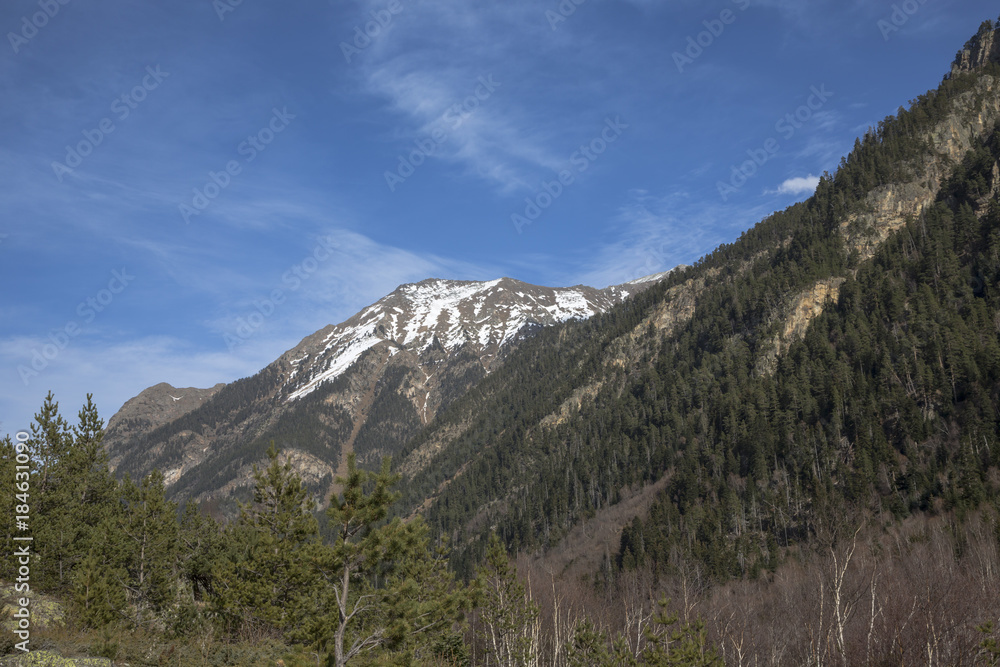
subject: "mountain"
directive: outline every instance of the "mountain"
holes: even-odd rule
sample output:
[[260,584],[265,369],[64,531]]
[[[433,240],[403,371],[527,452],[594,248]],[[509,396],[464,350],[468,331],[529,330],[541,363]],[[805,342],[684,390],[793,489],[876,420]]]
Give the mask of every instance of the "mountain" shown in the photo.
[[542,287],[507,278],[484,282],[430,279],[402,286],[341,324],[328,326],[306,338],[254,377],[207,389],[176,389],[162,382],[127,402],[110,421],[105,441],[113,469],[140,476],[157,467],[164,472],[167,485],[176,496],[202,498],[246,486],[252,463],[259,461],[271,440],[294,457],[295,465],[316,493],[329,493],[333,478],[349,452],[356,451],[361,461],[370,463],[397,450],[446,406],[501,364],[514,348],[546,326],[602,313],[668,275],[659,274],[603,289],[580,286],[565,288]]

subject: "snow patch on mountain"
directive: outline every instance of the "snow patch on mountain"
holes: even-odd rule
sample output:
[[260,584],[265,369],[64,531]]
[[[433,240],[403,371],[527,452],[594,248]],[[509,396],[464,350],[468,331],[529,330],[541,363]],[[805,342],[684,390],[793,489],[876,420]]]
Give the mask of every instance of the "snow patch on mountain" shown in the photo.
[[305,341],[296,352],[296,363],[312,355],[311,363],[296,365],[288,379],[291,390],[286,400],[293,401],[309,394],[322,384],[343,374],[368,350],[384,342],[392,346],[391,357],[402,347],[419,355],[428,351],[436,342],[449,354],[469,343],[476,348],[484,365],[529,325],[551,325],[571,319],[585,319],[604,311],[650,282],[667,274],[661,274],[601,290],[583,286],[564,288],[539,287],[508,278],[479,282],[431,279],[398,287],[395,291],[334,328],[318,345],[312,341],[308,350]]

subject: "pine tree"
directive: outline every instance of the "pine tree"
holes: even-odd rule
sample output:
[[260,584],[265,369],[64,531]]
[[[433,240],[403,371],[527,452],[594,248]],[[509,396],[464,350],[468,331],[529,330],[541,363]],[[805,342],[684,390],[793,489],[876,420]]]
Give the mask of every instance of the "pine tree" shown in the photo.
[[163,474],[155,470],[137,485],[127,478],[122,482],[121,493],[124,507],[116,523],[117,533],[122,536],[121,548],[124,568],[128,572],[127,585],[136,624],[140,626],[165,609],[173,601],[178,577],[178,528],[176,503],[166,501]]
[[[16,505],[21,504],[16,496],[23,489],[29,493],[27,500],[31,501],[30,482],[26,479],[27,484],[20,489],[15,486],[17,482],[16,457],[15,445],[8,434],[0,442],[0,511],[5,518],[5,524],[0,531],[3,553],[8,554],[13,553],[14,543],[13,539],[15,527],[14,521]],[[0,559],[0,579],[7,581],[13,580],[16,566],[15,558],[9,558]]]
[[[324,613],[313,626],[313,637],[318,645],[331,653],[333,666],[342,667],[355,657],[384,647],[414,650],[425,642],[420,634],[444,631],[456,617],[458,603],[444,598],[435,603],[431,594],[445,595],[450,585],[450,575],[444,571],[444,561],[420,563],[428,558],[426,530],[421,522],[406,524],[398,518],[384,524],[390,507],[400,496],[391,489],[401,477],[390,472],[390,458],[384,458],[379,473],[359,469],[353,452],[348,458],[347,477],[337,479],[343,490],[339,496],[332,499],[326,514],[335,533],[332,547],[317,552],[316,567],[327,586],[322,605]],[[406,595],[415,595],[412,600],[401,599]],[[415,588],[427,585],[418,595]]]
[[312,513],[315,503],[289,461],[279,462],[279,452],[273,444],[268,451],[269,465],[263,472],[255,465],[253,503],[241,506],[239,519],[227,532],[226,556],[213,568],[214,605],[231,630],[240,625],[255,632],[266,632],[269,628],[294,633],[301,630],[305,618],[311,611],[311,601],[318,583],[311,563],[318,544],[318,525]]
[[699,620],[692,623],[685,623],[675,630],[670,629],[679,623],[679,617],[667,611],[668,602],[661,599],[659,612],[653,617],[653,624],[647,632],[647,643],[641,658],[641,664],[659,667],[723,667],[723,662],[716,648],[708,643],[704,622]]
[[122,619],[127,603],[125,592],[119,581],[124,575],[98,553],[90,553],[82,559],[70,576],[72,587],[72,598],[77,619],[86,627],[101,628]]
[[606,633],[597,628],[591,619],[585,617],[576,623],[566,647],[567,662],[570,667],[604,667],[613,664],[611,654],[608,648],[608,639]]
[[71,429],[58,410],[58,404],[49,392],[31,427],[31,437],[28,441],[35,469],[32,489],[37,497],[34,546],[38,555],[40,585],[64,590],[69,584],[71,568],[93,550],[106,542],[107,537],[100,528],[117,509],[116,485],[108,470],[106,454],[101,446],[103,423],[88,393],[86,405],[80,411],[78,425]]
[[473,592],[472,587],[457,586],[453,572],[448,567],[448,551],[445,543],[433,550],[430,546],[429,529],[422,517],[417,517],[407,523],[396,527],[401,531],[399,554],[382,595],[386,609],[388,646],[398,653],[402,653],[410,659],[429,660],[435,657],[455,662],[465,657],[463,641],[460,625],[471,603]]

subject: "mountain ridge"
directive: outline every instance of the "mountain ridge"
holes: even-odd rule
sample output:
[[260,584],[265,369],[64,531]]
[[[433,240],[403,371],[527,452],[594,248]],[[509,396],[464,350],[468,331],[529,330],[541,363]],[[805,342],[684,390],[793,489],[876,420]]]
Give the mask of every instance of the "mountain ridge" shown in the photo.
[[[505,276],[491,281],[466,281],[431,278],[403,285],[346,320],[311,333],[252,378],[189,393],[204,397],[197,403],[185,402],[158,416],[141,414],[142,405],[174,403],[168,391],[180,392],[161,382],[128,402],[109,422],[106,444],[113,469],[141,476],[156,466],[163,470],[168,488],[180,484],[183,477],[203,465],[227,470],[214,489],[231,491],[233,479],[248,483],[252,463],[262,457],[262,440],[273,438],[302,464],[298,470],[321,496],[358,441],[366,461],[380,454],[367,445],[381,429],[391,431],[396,445],[432,419],[437,412],[502,363],[510,350],[545,326],[593,316],[664,278],[670,271],[599,289],[581,285],[563,288],[540,287]],[[322,448],[303,443],[307,436],[291,414],[310,413],[311,437],[337,441]],[[371,410],[384,414],[385,424],[366,424]],[[229,455],[248,447],[248,453]],[[233,400],[236,392],[249,394]]]

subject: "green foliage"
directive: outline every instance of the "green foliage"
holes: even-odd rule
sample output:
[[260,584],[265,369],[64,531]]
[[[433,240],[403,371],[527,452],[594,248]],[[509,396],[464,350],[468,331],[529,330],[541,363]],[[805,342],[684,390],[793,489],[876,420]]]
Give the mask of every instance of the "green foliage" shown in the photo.
[[280,632],[301,633],[310,608],[309,603],[319,582],[311,564],[318,541],[318,525],[312,513],[314,502],[288,461],[279,462],[279,452],[273,446],[268,450],[269,466],[263,471],[254,466],[253,504],[242,506],[239,519],[227,532],[225,553],[215,564],[212,577],[214,607],[227,628],[248,627],[259,633],[271,628]]
[[74,610],[77,619],[84,627],[101,628],[121,620],[126,604],[125,592],[115,579],[116,572],[102,556],[97,553],[90,553],[73,570],[71,575]]
[[[72,601],[73,622],[90,633],[91,652],[118,659],[131,655],[135,636],[156,636],[158,642],[221,631],[221,637],[266,645],[274,639],[313,646],[312,658],[304,646],[282,657],[288,666],[310,664],[327,657],[333,665],[364,656],[385,663],[406,664],[465,659],[462,620],[471,603],[471,590],[456,583],[448,567],[444,542],[432,549],[427,525],[422,519],[386,521],[389,507],[399,496],[391,488],[400,478],[390,472],[388,458],[379,474],[362,471],[351,456],[341,495],[333,499],[328,516],[336,535],[331,545],[321,543],[311,492],[273,444],[268,451],[269,466],[255,469],[252,499],[225,530],[190,504],[179,517],[177,505],[166,499],[163,475],[155,471],[137,483],[126,477],[119,485],[109,475],[101,443],[104,428],[89,397],[76,428],[68,428],[50,394],[39,413],[29,443],[35,455],[31,488],[40,488],[37,541],[60,557],[44,560],[47,576],[42,588],[66,595]],[[262,651],[203,646],[199,658],[177,642],[161,648],[164,664],[268,664]],[[6,455],[1,473],[10,475],[13,446],[9,438],[0,443]],[[327,647],[340,647],[328,656]]]
[[679,623],[679,617],[667,611],[668,603],[665,599],[659,602],[660,609],[653,619],[653,624],[647,632],[647,643],[642,655],[640,664],[653,665],[665,667],[722,667],[723,663],[716,648],[708,643],[704,622],[699,620],[692,623],[685,623],[674,630],[670,629]]
[[[16,496],[16,454],[14,444],[11,438],[8,434],[0,442],[0,489],[5,490],[0,495],[0,510],[7,519],[4,523],[4,528],[0,530],[0,547],[6,555],[14,553],[14,537],[15,525],[12,518],[18,514],[15,510],[18,500]],[[16,570],[15,558],[0,558],[0,580],[13,581]],[[26,489],[30,492],[30,481]],[[27,477],[22,477],[23,481],[28,481]],[[30,495],[26,498],[31,501]]]
[[991,621],[975,628],[984,636],[979,646],[982,650],[982,655],[985,659],[985,664],[992,666],[1000,665],[1000,641],[994,635],[994,623]]
[[425,657],[439,650],[437,639],[453,633],[467,605],[468,594],[456,586],[446,567],[445,551],[430,553],[427,526],[419,519],[405,523],[398,518],[386,523],[389,508],[399,497],[392,489],[400,477],[390,472],[390,461],[386,457],[378,474],[358,469],[353,453],[348,459],[347,477],[337,479],[343,490],[332,500],[327,512],[334,537],[332,546],[317,553],[315,565],[325,585],[318,601],[320,612],[316,614],[309,632],[318,646],[331,654],[331,664],[339,667],[354,658],[380,650],[387,650],[407,658]]
[[133,622],[140,625],[146,622],[148,616],[159,617],[175,600],[180,552],[176,503],[166,501],[163,475],[155,470],[137,485],[127,478],[121,484],[122,509],[112,533],[124,538],[118,545],[119,566],[124,570],[131,604],[136,611]]
[[591,619],[585,617],[576,623],[566,647],[567,664],[571,667],[598,667],[634,664],[634,660],[630,662],[618,661],[613,660],[608,646],[609,642],[607,635],[597,627]]
[[33,570],[32,584],[67,592],[73,568],[88,554],[105,545],[107,524],[119,509],[116,500],[117,485],[107,470],[107,457],[101,445],[103,424],[89,394],[85,406],[80,410],[78,426],[71,428],[59,413],[58,404],[49,392],[30,430],[31,436],[27,442],[34,467],[31,483],[33,517],[31,527],[38,564]]

